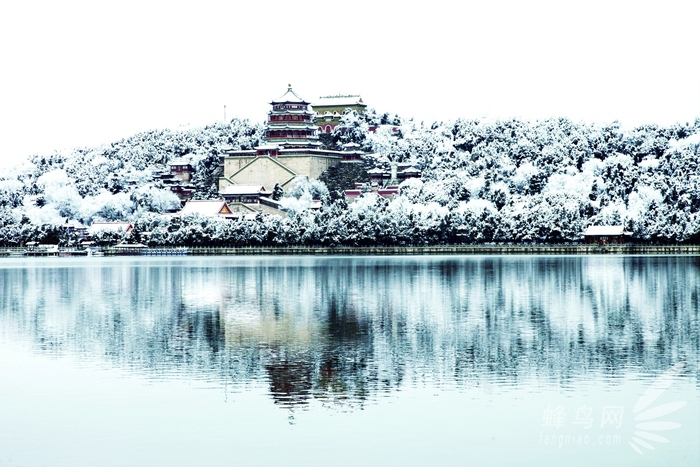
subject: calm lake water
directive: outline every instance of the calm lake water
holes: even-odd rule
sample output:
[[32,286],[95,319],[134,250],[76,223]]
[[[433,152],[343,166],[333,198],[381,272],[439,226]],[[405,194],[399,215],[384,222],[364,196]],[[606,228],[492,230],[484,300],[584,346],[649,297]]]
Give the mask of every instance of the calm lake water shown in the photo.
[[539,257],[531,256],[427,257],[245,257],[0,259],[0,466],[161,465],[379,465],[700,465],[700,258],[689,256],[624,257],[618,256]]

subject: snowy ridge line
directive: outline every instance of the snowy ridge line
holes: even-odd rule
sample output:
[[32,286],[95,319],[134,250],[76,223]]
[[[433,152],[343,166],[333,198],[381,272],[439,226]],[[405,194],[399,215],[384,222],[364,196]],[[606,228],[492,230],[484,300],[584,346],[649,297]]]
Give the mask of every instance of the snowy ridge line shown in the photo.
[[[642,255],[687,254],[700,254],[700,245],[524,245],[440,245],[436,246],[387,247],[383,246],[372,247],[322,246],[274,247],[265,246],[251,247],[186,247],[186,255],[344,255],[447,255],[452,254],[475,255],[524,254],[561,255],[600,254]],[[183,247],[162,248],[151,249],[107,248],[103,251],[106,256],[127,255],[148,255],[152,256],[182,254]]]

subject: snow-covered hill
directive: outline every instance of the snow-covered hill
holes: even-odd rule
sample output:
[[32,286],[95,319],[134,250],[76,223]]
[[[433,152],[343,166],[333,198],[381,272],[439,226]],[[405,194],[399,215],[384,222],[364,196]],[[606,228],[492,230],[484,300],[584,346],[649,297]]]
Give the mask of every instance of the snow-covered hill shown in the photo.
[[369,194],[350,204],[338,194],[343,184],[332,177],[323,177],[330,190],[306,180],[288,194],[297,198],[323,196],[324,205],[320,212],[296,207],[287,218],[260,215],[254,220],[236,222],[194,217],[175,224],[157,214],[172,208],[178,200],[165,188],[152,181],[151,173],[173,159],[187,157],[197,169],[194,181],[198,197],[214,197],[219,147],[251,148],[260,141],[261,125],[239,120],[198,129],[148,132],[105,146],[35,157],[0,177],[0,244],[13,245],[32,240],[44,241],[48,238],[71,241],[61,236],[61,225],[68,219],[88,224],[100,220],[130,220],[136,224],[128,240],[164,244],[212,245],[303,244],[381,245],[446,243],[457,241],[486,242],[557,242],[578,240],[588,225],[624,225],[637,239],[670,242],[696,241],[700,239],[700,121],[668,127],[647,126],[626,130],[615,124],[604,125],[575,123],[565,119],[538,121],[459,121],[426,125],[369,112],[363,116],[349,113],[333,136],[336,143],[356,142],[373,155],[365,159],[365,168],[388,168],[390,162],[409,162],[422,169],[423,179],[409,179],[400,186],[400,196],[389,200]]

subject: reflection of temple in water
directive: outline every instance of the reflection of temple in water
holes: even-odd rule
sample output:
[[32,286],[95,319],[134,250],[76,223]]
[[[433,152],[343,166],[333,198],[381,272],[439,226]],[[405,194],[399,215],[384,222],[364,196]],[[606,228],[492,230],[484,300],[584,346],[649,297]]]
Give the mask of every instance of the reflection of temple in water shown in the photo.
[[313,389],[313,369],[310,361],[295,353],[287,356],[285,351],[277,348],[273,350],[271,357],[265,366],[269,381],[270,392],[275,402],[285,407],[290,407],[298,405],[307,405]]
[[[532,381],[561,384],[589,373],[616,373],[635,368],[646,371],[663,370],[682,358],[696,372],[700,349],[698,306],[700,283],[696,259],[689,257],[492,258],[334,258],[234,259],[215,267],[210,263],[183,262],[173,266],[135,267],[127,261],[122,267],[49,269],[0,269],[0,326],[32,339],[37,349],[48,352],[99,355],[118,365],[157,375],[182,374],[244,386],[251,381],[265,382],[275,403],[283,407],[302,407],[316,401],[347,408],[360,405],[382,393],[426,381],[454,387],[484,384],[496,380],[515,386]],[[28,287],[41,293],[17,295]]]

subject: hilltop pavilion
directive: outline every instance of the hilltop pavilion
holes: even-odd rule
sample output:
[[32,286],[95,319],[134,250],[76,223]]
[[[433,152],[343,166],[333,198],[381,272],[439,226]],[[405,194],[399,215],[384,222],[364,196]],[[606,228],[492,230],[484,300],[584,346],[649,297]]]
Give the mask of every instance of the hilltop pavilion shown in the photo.
[[278,184],[283,188],[288,188],[296,177],[305,176],[311,179],[316,179],[330,167],[343,162],[357,162],[362,152],[354,147],[341,151],[322,149],[314,119],[315,112],[309,107],[310,103],[297,95],[289,84],[287,91],[280,97],[271,101],[265,128],[263,144],[251,150],[222,149],[221,154],[223,173],[219,180],[219,190],[222,194],[230,185],[256,185],[271,188]]
[[364,113],[367,107],[364,103],[360,95],[335,95],[331,96],[321,96],[312,106],[315,112],[314,121],[320,133],[331,133],[334,128],[340,124],[342,117],[347,110],[352,110],[358,113]]

